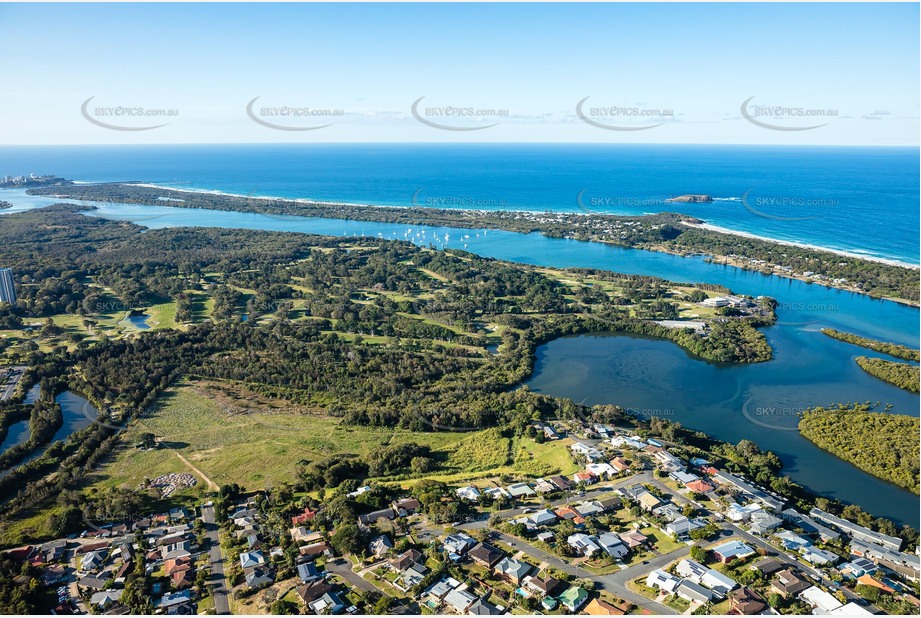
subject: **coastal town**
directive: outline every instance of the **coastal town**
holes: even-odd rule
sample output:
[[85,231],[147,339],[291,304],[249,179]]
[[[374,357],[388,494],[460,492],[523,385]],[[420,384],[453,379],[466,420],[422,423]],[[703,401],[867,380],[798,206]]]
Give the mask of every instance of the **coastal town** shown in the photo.
[[[155,614],[446,614],[463,615],[546,614],[624,615],[629,614],[806,614],[847,616],[917,612],[921,558],[897,537],[885,535],[817,508],[803,512],[768,490],[701,458],[682,459],[671,442],[606,425],[581,422],[536,422],[531,429],[582,466],[577,474],[542,478],[479,478],[476,482],[452,485],[426,478],[411,484],[365,485],[348,481],[329,494],[296,496],[282,490],[247,491],[239,487],[223,487],[209,501],[149,514],[132,513],[106,521],[85,521],[82,533],[4,551],[2,560],[18,564],[17,585],[48,590],[51,614],[126,614],[142,609]],[[195,475],[183,474],[161,479],[165,498],[195,484]],[[355,521],[335,519],[327,511],[348,509]]]

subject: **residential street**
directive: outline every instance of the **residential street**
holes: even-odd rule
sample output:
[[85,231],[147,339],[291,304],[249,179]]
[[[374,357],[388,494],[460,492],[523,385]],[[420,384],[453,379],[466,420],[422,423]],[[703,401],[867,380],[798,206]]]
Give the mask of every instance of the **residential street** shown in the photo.
[[221,549],[219,540],[218,527],[215,521],[214,510],[213,506],[202,506],[202,520],[205,525],[206,536],[209,540],[209,559],[211,567],[210,584],[214,599],[215,613],[219,615],[227,615],[231,614],[227,594],[227,589],[224,571],[224,559]]
[[325,566],[326,570],[342,577],[352,585],[366,592],[382,592],[386,594],[386,591],[381,589],[352,570],[353,565],[349,560],[342,558],[335,558],[327,561]]

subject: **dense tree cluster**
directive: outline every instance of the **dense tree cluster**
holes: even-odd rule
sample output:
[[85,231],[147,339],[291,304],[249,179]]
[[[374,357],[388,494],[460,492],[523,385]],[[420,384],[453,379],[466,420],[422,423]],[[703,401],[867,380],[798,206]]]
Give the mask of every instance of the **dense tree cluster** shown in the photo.
[[823,328],[821,332],[828,336],[839,340],[895,357],[910,360],[917,361],[921,360],[921,351],[898,344],[889,342],[885,342],[849,333],[839,331],[829,328]]
[[878,358],[872,358],[861,356],[856,359],[857,364],[867,373],[901,388],[915,393],[919,393],[919,380],[921,380],[921,371],[917,365],[911,365]]
[[663,249],[679,253],[704,253],[721,256],[738,256],[788,267],[798,272],[810,271],[832,279],[844,279],[864,292],[878,297],[891,296],[918,301],[920,281],[912,269],[850,257],[826,251],[788,245],[683,225],[684,221],[699,223],[697,219],[682,214],[664,213],[635,217],[557,213],[537,221],[532,214],[513,211],[476,211],[453,209],[380,207],[254,199],[244,197],[185,192],[123,184],[102,184],[30,189],[29,193],[64,195],[71,198],[162,205],[162,197],[176,199],[174,206],[185,207],[399,223],[413,225],[437,225],[464,228],[493,228],[525,233],[540,232],[548,236],[600,241],[638,248]]
[[920,426],[918,417],[872,412],[866,404],[841,405],[835,409],[817,408],[806,411],[799,423],[800,433],[815,444],[869,473],[919,494],[919,475],[921,444],[919,437]]

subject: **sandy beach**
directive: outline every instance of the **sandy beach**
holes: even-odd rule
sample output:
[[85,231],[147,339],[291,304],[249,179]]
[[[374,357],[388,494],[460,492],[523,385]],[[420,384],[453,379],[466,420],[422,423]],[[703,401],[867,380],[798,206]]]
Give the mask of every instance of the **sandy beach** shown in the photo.
[[804,243],[782,240],[716,226],[709,224],[697,224],[686,222],[681,222],[685,226],[744,237],[784,245],[832,253],[837,255],[895,266],[919,270],[921,266],[897,260],[879,257],[866,254],[835,249]]
[[[685,226],[790,246],[826,252],[846,257],[917,270],[921,270],[921,265],[913,264],[898,260],[810,244],[778,239],[735,230],[705,223],[699,224],[687,222],[681,222]],[[135,186],[159,189],[192,194],[207,194],[234,197],[242,197],[255,200],[280,201],[301,204],[387,208],[410,208],[414,206],[387,206],[363,203],[328,201],[314,199],[283,197],[264,195],[243,195],[215,190],[180,188],[172,187],[150,183],[130,183]],[[506,209],[510,212],[517,212],[533,214],[533,211]],[[564,214],[571,214],[583,216],[593,216],[587,213],[567,212]],[[455,210],[468,210],[476,213],[476,209],[462,209]]]

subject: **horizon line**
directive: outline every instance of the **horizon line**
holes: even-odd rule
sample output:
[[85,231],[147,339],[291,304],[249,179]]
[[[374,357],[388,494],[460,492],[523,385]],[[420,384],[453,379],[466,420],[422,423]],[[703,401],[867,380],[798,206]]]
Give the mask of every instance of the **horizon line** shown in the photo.
[[454,145],[477,146],[502,145],[559,145],[600,146],[696,146],[806,148],[822,147],[845,148],[880,148],[921,149],[921,144],[909,145],[875,144],[796,144],[750,143],[674,142],[616,142],[545,141],[541,142],[529,141],[484,141],[480,142],[464,141],[318,141],[316,142],[213,142],[113,143],[68,143],[46,144],[0,144],[0,148],[30,148],[117,146],[141,147],[160,146],[287,146],[358,145]]

